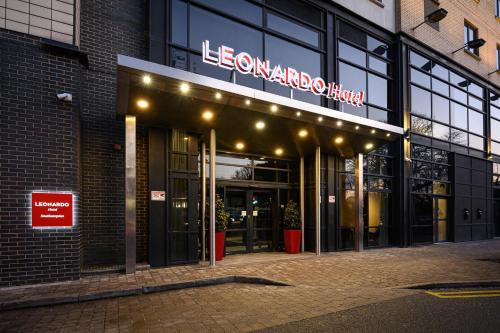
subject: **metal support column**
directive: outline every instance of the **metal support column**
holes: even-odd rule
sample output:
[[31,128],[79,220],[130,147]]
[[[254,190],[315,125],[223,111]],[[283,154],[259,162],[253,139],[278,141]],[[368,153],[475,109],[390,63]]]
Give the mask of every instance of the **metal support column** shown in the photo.
[[216,193],[215,178],[215,168],[216,146],[216,133],[214,129],[211,129],[210,134],[210,169],[209,182],[210,190],[209,188],[210,209],[209,207],[210,213],[210,266],[215,266],[216,261],[215,258],[215,197]]
[[321,185],[320,180],[321,172],[320,165],[321,167],[320,161],[321,153],[319,145],[316,149],[315,160],[315,193],[316,225],[316,254],[318,257],[321,253],[321,212],[320,208],[321,202]]
[[304,217],[305,207],[305,187],[304,166],[304,158],[305,157],[301,156],[300,161],[300,189],[299,187],[300,195],[300,207],[301,229],[301,252],[304,252],[305,226],[305,221]]
[[204,263],[206,259],[206,231],[205,226],[206,204],[206,147],[205,142],[202,142],[201,147],[201,179],[202,177],[201,186],[201,216],[202,238],[202,248],[201,259]]
[[125,121],[125,248],[125,266],[126,274],[134,274],[136,270],[136,116],[126,116]]
[[355,215],[354,219],[355,235],[355,250],[359,252],[363,250],[363,236],[364,232],[363,209],[363,154],[359,153],[355,157]]

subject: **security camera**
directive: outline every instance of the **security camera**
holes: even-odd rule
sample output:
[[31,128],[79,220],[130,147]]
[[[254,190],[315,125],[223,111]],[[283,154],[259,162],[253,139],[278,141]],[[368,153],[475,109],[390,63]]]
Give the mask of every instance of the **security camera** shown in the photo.
[[61,93],[57,94],[57,96],[58,100],[68,102],[72,102],[72,94],[68,93]]

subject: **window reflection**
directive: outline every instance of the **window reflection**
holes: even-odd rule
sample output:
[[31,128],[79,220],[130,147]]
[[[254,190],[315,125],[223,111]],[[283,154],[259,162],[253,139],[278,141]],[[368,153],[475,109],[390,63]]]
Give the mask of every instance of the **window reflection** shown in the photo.
[[269,28],[282,33],[289,36],[300,40],[317,47],[319,46],[319,32],[310,29],[298,24],[282,18],[279,16],[268,12],[267,19],[267,25]]
[[[258,25],[262,25],[262,11],[261,7],[252,4],[244,0],[196,0],[196,1],[217,9],[221,11],[238,17]],[[245,15],[241,15],[242,12]]]

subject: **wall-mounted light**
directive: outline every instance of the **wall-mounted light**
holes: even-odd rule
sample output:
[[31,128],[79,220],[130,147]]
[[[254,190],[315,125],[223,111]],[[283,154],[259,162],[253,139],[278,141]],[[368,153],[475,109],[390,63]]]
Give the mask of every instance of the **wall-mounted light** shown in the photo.
[[483,46],[486,42],[484,39],[480,38],[476,39],[475,39],[464,44],[465,45],[456,50],[451,53],[452,54],[453,54],[467,47],[468,48],[473,49],[477,49]]
[[409,140],[410,138],[410,129],[408,129],[404,131],[404,138],[405,140]]
[[440,21],[446,17],[448,13],[448,11],[443,8],[440,8],[430,13],[426,16],[425,17],[423,22],[412,28],[412,30],[415,30],[422,25],[427,22],[430,23],[436,23]]

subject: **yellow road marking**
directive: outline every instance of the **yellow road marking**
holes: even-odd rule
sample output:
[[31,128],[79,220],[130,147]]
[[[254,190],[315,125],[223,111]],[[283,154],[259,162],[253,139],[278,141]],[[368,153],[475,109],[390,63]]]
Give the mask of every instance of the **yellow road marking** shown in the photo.
[[436,292],[426,291],[427,294],[440,298],[470,298],[493,297],[500,297],[500,290],[478,290],[474,291],[450,291]]

